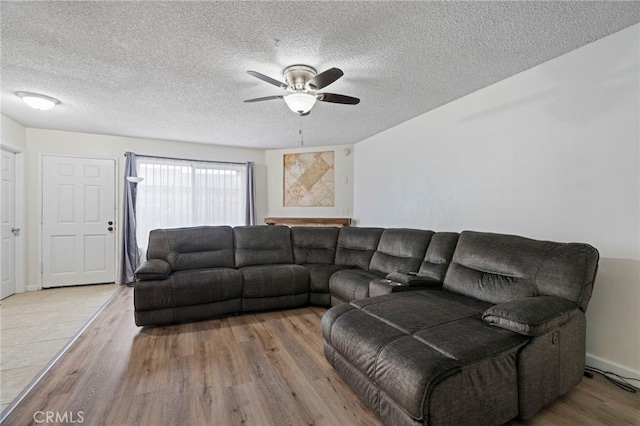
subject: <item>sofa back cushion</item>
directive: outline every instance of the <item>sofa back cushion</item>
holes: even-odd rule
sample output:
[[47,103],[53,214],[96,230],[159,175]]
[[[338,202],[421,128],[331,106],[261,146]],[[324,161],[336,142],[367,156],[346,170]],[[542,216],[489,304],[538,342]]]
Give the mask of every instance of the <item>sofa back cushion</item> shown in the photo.
[[255,265],[293,263],[293,258],[290,233],[289,227],[283,226],[270,226],[261,225],[257,226],[241,226],[233,228],[235,244],[235,251],[236,267],[241,267]]
[[336,251],[335,264],[343,266],[348,266],[357,267],[363,269],[368,269],[372,257],[375,252],[384,228],[356,227],[347,226],[340,229]]
[[385,229],[381,236],[376,250],[372,257],[369,268],[371,270],[386,273],[395,272],[399,270],[417,272],[420,267],[434,232],[432,231],[412,229]]
[[419,270],[419,275],[429,276],[441,282],[443,281],[449,266],[452,260],[459,236],[459,233],[449,232],[438,232],[433,235],[422,263]]
[[234,248],[232,227],[227,226],[202,226],[196,227],[169,229],[157,229],[150,232],[146,258],[164,260],[170,264],[173,271],[222,267],[234,268]]
[[290,230],[293,250],[294,262],[297,264],[334,264],[337,242],[340,228],[334,227],[292,227]]
[[561,297],[576,303],[582,310],[586,310],[591,294],[599,256],[597,250],[588,244],[572,243],[562,243],[534,240],[518,236],[465,231],[461,234],[453,257],[453,261],[445,278],[443,288],[451,292],[463,294],[492,303],[499,303],[514,299],[544,295]]

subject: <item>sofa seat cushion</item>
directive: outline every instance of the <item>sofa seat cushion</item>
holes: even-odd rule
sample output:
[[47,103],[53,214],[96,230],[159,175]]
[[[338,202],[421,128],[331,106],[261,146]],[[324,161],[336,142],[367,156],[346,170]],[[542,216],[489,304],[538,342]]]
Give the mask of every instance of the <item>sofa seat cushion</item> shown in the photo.
[[369,284],[372,279],[378,279],[385,278],[386,274],[382,272],[374,271],[370,271],[359,269],[346,269],[334,273],[329,280],[329,285],[332,298],[332,305],[335,298],[340,302],[348,302],[359,299],[366,298],[369,296]]
[[322,265],[306,263],[302,265],[309,271],[309,301],[312,305],[331,306],[331,294],[329,290],[329,280],[333,274],[344,269],[348,269],[352,268],[351,266],[337,265]]
[[309,273],[307,269],[302,266],[293,264],[280,264],[276,265],[258,265],[239,268],[244,280],[243,298],[254,298],[280,296],[285,296],[309,293]]
[[474,299],[444,291],[432,289],[401,293],[393,293],[388,295],[352,301],[351,305],[377,320],[382,321],[407,334],[413,334],[436,326],[443,322],[455,321],[465,318],[475,318],[481,322],[481,315],[492,305]]
[[302,264],[309,271],[310,285],[310,291],[313,293],[330,293],[329,281],[333,274],[339,271],[347,269],[351,269],[350,267],[338,265],[312,264]]
[[239,270],[228,268],[213,268],[209,269],[200,269],[173,272],[168,279],[159,281],[138,281],[135,286],[134,297],[135,310],[145,310],[169,308],[218,302],[242,297],[242,290],[243,282],[242,275]]
[[[356,301],[331,308],[323,318],[322,330],[332,365],[346,363],[360,372],[381,394],[373,400],[390,399],[415,420],[427,422],[425,417],[431,409],[436,417],[441,410],[440,406],[430,406],[430,398],[434,397],[434,401],[455,401],[455,395],[448,393],[471,378],[481,383],[507,382],[512,394],[505,410],[499,417],[507,419],[517,414],[517,375],[515,361],[517,351],[529,339],[518,334],[491,326],[482,321],[481,316],[489,304],[438,290],[422,290],[408,293],[397,293]],[[492,392],[501,392],[477,385],[477,406],[481,406]]]

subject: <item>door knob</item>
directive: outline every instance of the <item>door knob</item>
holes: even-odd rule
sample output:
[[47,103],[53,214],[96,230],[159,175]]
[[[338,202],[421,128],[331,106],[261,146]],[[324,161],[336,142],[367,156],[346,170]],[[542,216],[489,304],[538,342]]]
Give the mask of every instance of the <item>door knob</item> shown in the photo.
[[109,225],[113,225],[113,221],[109,221],[108,224]]
[[113,231],[113,227],[108,227],[108,231]]
[[15,235],[13,236],[18,236],[20,232],[20,228],[11,228],[11,232]]

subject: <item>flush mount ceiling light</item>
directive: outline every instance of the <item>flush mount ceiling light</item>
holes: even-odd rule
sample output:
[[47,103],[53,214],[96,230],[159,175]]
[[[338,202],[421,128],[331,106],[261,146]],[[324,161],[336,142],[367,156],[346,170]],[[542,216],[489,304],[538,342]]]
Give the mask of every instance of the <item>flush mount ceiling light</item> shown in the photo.
[[60,102],[60,101],[54,98],[47,96],[39,94],[27,92],[16,92],[17,96],[21,98],[28,106],[37,110],[47,110],[52,108]]

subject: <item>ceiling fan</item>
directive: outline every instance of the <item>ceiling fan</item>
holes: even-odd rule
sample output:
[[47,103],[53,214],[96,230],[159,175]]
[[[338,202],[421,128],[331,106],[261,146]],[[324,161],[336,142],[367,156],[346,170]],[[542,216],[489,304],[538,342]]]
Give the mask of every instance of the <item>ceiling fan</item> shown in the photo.
[[360,99],[349,96],[331,93],[319,93],[318,91],[333,83],[343,75],[343,71],[337,68],[331,68],[319,74],[314,68],[306,65],[293,65],[284,69],[283,73],[286,83],[277,80],[255,71],[247,71],[248,74],[261,80],[284,89],[290,93],[286,94],[263,97],[245,100],[244,102],[248,103],[279,99],[283,99],[289,108],[294,112],[302,116],[308,115],[311,109],[317,101],[351,105],[355,105],[359,103]]

